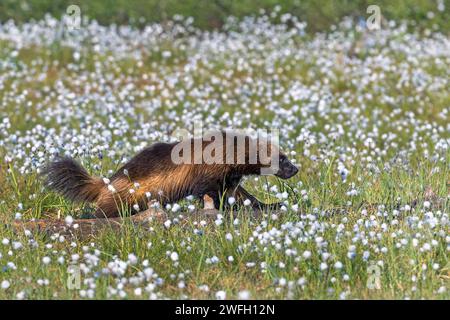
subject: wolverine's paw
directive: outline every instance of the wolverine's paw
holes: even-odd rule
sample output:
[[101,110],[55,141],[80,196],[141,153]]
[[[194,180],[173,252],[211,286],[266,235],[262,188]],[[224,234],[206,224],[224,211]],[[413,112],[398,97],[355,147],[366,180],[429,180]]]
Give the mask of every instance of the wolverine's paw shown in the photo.
[[213,198],[208,195],[204,195],[203,198],[203,202],[204,210],[209,210],[216,209],[215,207],[215,203]]

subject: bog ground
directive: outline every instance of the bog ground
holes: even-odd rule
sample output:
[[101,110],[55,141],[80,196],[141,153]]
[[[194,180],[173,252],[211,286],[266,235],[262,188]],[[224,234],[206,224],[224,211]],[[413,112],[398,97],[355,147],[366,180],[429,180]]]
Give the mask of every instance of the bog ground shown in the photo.
[[[429,30],[413,31],[397,23],[384,24],[380,30],[371,31],[346,19],[331,32],[312,35],[304,32],[305,25],[287,14],[272,20],[266,16],[236,20],[230,19],[222,31],[199,31],[187,19],[165,24],[151,24],[142,29],[124,26],[101,26],[93,22],[71,32],[57,20],[50,18],[17,26],[11,21],[0,24],[0,299],[69,298],[209,298],[352,299],[356,298],[449,299],[449,266],[450,102],[449,87],[450,41],[447,34]],[[125,225],[120,232],[106,231],[90,239],[74,239],[56,234],[52,236],[29,232],[15,232],[9,227],[14,219],[82,217],[94,209],[80,204],[73,204],[44,189],[39,173],[43,165],[57,154],[75,156],[93,175],[107,177],[143,147],[157,141],[171,141],[173,130],[190,127],[195,120],[202,120],[206,128],[245,128],[280,129],[282,149],[299,165],[300,173],[292,179],[284,181],[271,177],[247,178],[245,186],[264,201],[285,201],[281,212],[270,212],[260,219],[251,219],[246,208],[235,207],[212,220],[189,218],[190,212],[198,203],[190,198],[166,208],[172,217],[163,224],[155,222],[150,229]],[[80,288],[68,287],[69,270],[80,270]],[[177,223],[187,217],[188,225]]]

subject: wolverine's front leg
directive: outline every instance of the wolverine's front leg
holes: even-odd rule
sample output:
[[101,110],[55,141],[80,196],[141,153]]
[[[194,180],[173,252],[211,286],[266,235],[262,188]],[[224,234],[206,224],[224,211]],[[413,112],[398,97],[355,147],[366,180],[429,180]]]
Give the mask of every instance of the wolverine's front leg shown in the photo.
[[[206,195],[210,200],[210,204],[213,204],[215,208],[217,210],[229,208],[230,206],[228,199],[231,197],[235,198],[240,205],[242,205],[244,200],[247,198],[241,198],[236,192],[236,188],[229,190],[223,190],[213,191],[206,193]],[[253,196],[254,201],[258,201],[254,198]],[[206,204],[203,205],[206,207]]]
[[243,188],[242,186],[238,185],[232,194],[235,198],[238,203],[242,205],[247,198],[249,200],[252,207],[252,208],[261,210],[265,210],[269,209],[274,210],[278,209],[281,207],[282,203],[274,203],[268,204],[261,202]]

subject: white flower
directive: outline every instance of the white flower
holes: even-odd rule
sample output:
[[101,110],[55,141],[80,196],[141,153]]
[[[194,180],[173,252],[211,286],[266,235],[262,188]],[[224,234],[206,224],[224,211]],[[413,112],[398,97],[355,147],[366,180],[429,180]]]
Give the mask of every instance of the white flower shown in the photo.
[[244,200],[243,204],[245,205],[243,206],[248,206],[252,203],[251,202],[249,199],[245,199],[247,200]]
[[14,250],[18,250],[22,248],[23,246],[21,242],[15,241],[12,243],[12,246]]
[[447,290],[448,289],[444,286],[442,286],[438,289],[437,293],[438,291],[438,294],[442,294],[446,292]]
[[229,205],[233,205],[235,202],[236,201],[234,197],[229,197],[228,199],[228,203]]
[[47,256],[46,256],[42,258],[42,262],[46,265],[47,265],[51,262],[51,258]]
[[302,257],[303,255],[303,258],[307,260],[308,259],[311,257],[311,252],[307,250],[305,252],[304,250]]
[[215,296],[217,300],[225,300],[226,298],[226,292],[221,290],[221,291],[216,292]]
[[27,294],[23,291],[21,291],[17,293],[16,297],[18,300],[22,300],[25,299],[26,295]]
[[77,254],[73,254],[71,257],[72,261],[75,262],[79,260],[80,256]]
[[232,241],[233,239],[233,237],[231,233],[227,233],[225,237],[227,239],[225,240]]
[[302,277],[298,279],[297,284],[301,286],[305,285],[306,283],[306,279],[303,277]]
[[10,286],[10,282],[7,280],[3,280],[1,283],[1,288],[5,290],[9,288]]
[[177,252],[172,252],[170,255],[171,260],[175,262],[176,261],[178,261],[179,257]]
[[103,179],[104,184],[109,185],[110,183],[110,179],[109,179],[105,177]]
[[170,228],[171,224],[172,224],[171,220],[166,220],[164,223],[164,225],[167,229]]
[[246,290],[245,290],[238,292],[238,298],[241,300],[249,300],[250,298],[250,292]]
[[203,285],[205,284],[201,285],[197,288],[200,288],[198,289],[205,292],[209,292],[209,289],[208,285]]
[[74,220],[72,216],[69,215],[65,217],[65,221],[66,225],[71,226]]
[[363,258],[364,260],[368,260],[368,259],[370,256],[370,252],[366,251],[364,251],[363,254]]
[[138,261],[138,258],[132,253],[131,252],[128,256],[128,261],[129,261],[131,265],[135,265]]

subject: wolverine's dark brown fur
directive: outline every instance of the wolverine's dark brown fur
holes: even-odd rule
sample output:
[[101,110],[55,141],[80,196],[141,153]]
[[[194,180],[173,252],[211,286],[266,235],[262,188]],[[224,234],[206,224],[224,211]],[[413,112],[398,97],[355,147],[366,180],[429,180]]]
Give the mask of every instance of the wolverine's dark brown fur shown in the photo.
[[[156,143],[143,150],[110,177],[110,189],[101,178],[91,177],[74,159],[66,157],[58,159],[50,164],[45,168],[44,173],[47,177],[47,186],[73,201],[84,202],[95,202],[98,208],[95,214],[98,217],[117,217],[122,209],[132,211],[133,204],[138,204],[140,209],[144,209],[150,199],[157,199],[161,204],[174,203],[190,195],[201,198],[206,194],[214,200],[215,207],[219,208],[222,199],[233,195],[239,204],[249,198],[253,207],[263,208],[268,206],[260,202],[243,188],[239,184],[243,176],[260,174],[261,168],[270,166],[261,163],[260,154],[260,144],[257,144],[257,162],[252,164],[248,150],[249,144],[253,142],[252,138],[245,136],[245,146],[244,150],[234,147],[237,143],[237,138],[233,139],[231,144],[225,144],[223,150],[224,157],[232,152],[233,164],[204,163],[206,161],[196,164],[192,162],[177,164],[171,158],[173,148],[180,143]],[[288,178],[296,174],[297,168],[288,161],[286,156],[280,153],[279,170],[275,174],[282,178]],[[198,141],[202,152],[212,142],[203,138],[199,141],[194,139],[184,140],[185,146],[192,145],[190,159],[193,160],[197,155],[193,145]],[[275,146],[269,145],[269,152],[279,151]],[[238,157],[245,159],[244,163],[236,164]],[[222,132],[224,139],[228,133]],[[210,154],[215,157],[215,151]],[[140,184],[137,188],[134,183]],[[149,199],[148,192],[152,195]]]

